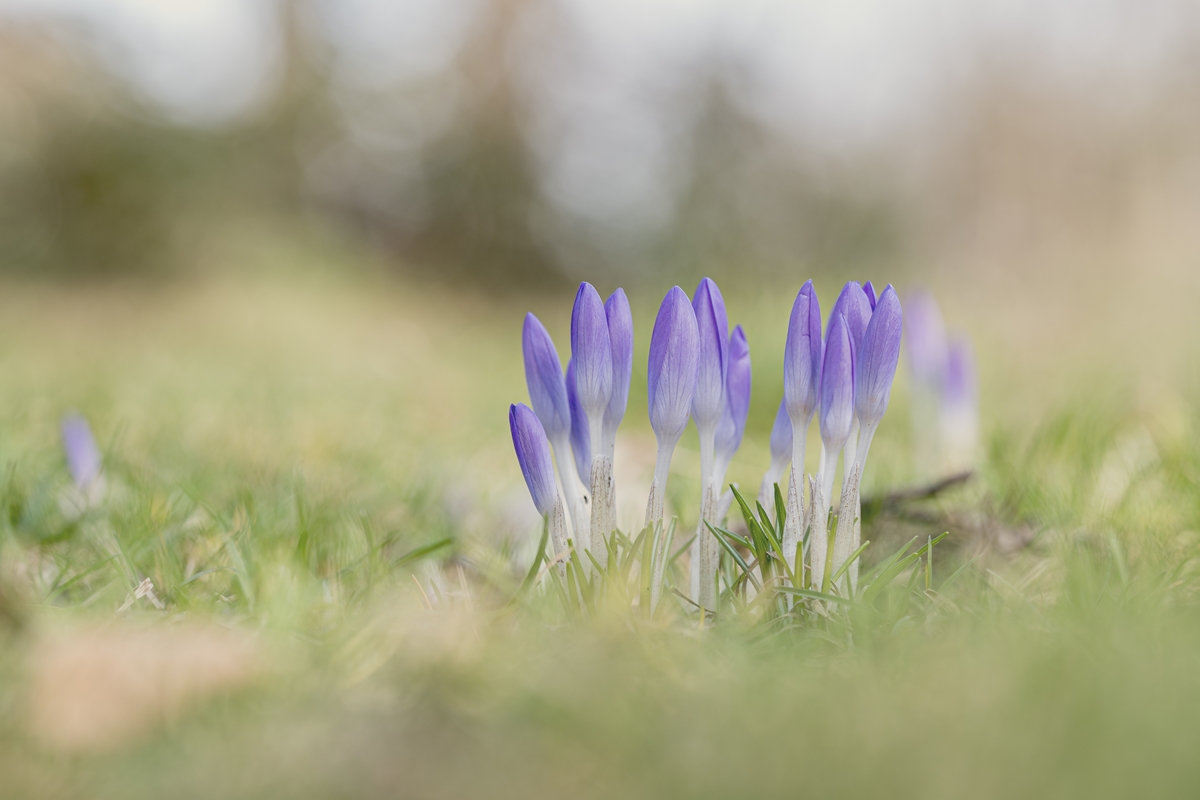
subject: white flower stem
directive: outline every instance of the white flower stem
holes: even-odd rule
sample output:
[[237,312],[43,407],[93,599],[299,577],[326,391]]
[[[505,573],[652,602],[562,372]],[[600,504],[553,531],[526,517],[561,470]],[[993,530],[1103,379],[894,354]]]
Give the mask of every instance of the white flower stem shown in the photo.
[[698,587],[693,587],[693,596],[702,607],[710,612],[715,610],[715,586],[719,545],[713,535],[707,528],[705,522],[715,522],[717,500],[714,483],[715,426],[700,430],[701,515],[698,525],[694,553],[698,552],[698,571],[693,567],[693,573],[698,579]]
[[804,558],[800,552],[805,526],[803,495],[804,465],[808,429],[811,417],[801,426],[793,426],[793,447],[791,467],[787,496],[786,516],[782,544],[785,558],[793,572],[797,588],[803,587]]
[[[858,546],[855,534],[859,521],[858,477],[857,468],[852,466],[850,477],[843,482],[836,532],[833,551],[832,570],[835,574]],[[849,579],[849,570],[839,579],[838,588],[842,596],[846,596],[845,589],[848,582],[852,585],[856,582]]]
[[[556,498],[555,506],[549,516],[550,538],[554,549],[555,557],[565,553],[569,547],[566,526],[566,520],[563,505],[561,498]],[[565,560],[560,560],[557,566],[560,576],[565,577]]]
[[652,559],[651,614],[656,610],[661,594],[661,586],[668,554],[665,550],[665,533],[662,529],[665,501],[665,491],[671,460],[676,444],[659,442],[654,478],[647,504],[646,526],[651,527],[647,534],[655,537]]
[[571,524],[571,534],[577,540],[589,530],[590,523],[574,467],[573,455],[568,438],[564,437],[552,443],[561,496],[564,500]]
[[609,497],[612,480],[612,466],[603,447],[602,424],[598,414],[592,414],[590,424],[590,434],[593,457],[591,468],[591,486],[592,502],[590,534],[582,547],[590,551],[602,568],[607,565],[607,538],[612,529],[608,518],[609,506]]

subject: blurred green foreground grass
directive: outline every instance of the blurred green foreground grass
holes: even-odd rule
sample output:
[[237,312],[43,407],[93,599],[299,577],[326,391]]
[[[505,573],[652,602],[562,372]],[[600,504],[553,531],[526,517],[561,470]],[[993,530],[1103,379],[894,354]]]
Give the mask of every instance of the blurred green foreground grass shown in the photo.
[[[70,288],[12,284],[0,291],[0,446],[6,471],[0,493],[0,797],[266,797],[1120,797],[1194,794],[1200,784],[1200,575],[1195,568],[1200,514],[1200,443],[1188,424],[1160,426],[1116,400],[1089,399],[1017,415],[994,426],[982,472],[966,490],[867,522],[863,535],[891,549],[909,536],[951,532],[934,563],[930,589],[892,598],[885,612],[844,638],[801,630],[766,633],[735,621],[699,632],[681,620],[653,627],[621,615],[567,625],[544,603],[500,613],[537,534],[506,435],[505,406],[525,395],[519,360],[520,315],[534,307],[561,338],[569,299],[487,299],[369,279],[316,275],[287,280],[225,278],[185,285]],[[91,419],[106,458],[108,498],[101,507],[76,514],[58,440],[58,419],[72,409]],[[787,305],[769,307],[773,326],[749,330],[758,368],[751,437],[732,473],[744,485],[756,486],[778,385],[773,373]],[[868,484],[881,491],[907,479],[903,390],[888,418]],[[644,388],[636,380],[625,448],[645,449]],[[433,609],[417,584],[434,576],[446,594]],[[677,467],[681,498],[689,491],[686,444]],[[973,558],[951,587],[942,581]],[[134,593],[149,578],[154,596]]]

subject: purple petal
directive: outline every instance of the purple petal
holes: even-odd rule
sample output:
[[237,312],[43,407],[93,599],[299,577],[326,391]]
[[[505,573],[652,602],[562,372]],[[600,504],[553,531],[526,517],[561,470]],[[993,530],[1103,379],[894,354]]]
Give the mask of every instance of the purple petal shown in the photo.
[[750,352],[743,329],[739,324],[731,333],[728,350],[729,358],[725,407],[717,430],[716,451],[718,459],[731,460],[742,442],[750,403],[752,378]]
[[972,410],[976,409],[978,401],[978,391],[975,365],[971,343],[965,337],[955,337],[950,344],[943,384],[942,400],[944,408],[962,408]]
[[872,312],[877,305],[877,296],[875,290],[871,281],[868,281],[863,284],[862,288],[868,299]]
[[861,425],[877,424],[886,410],[890,397],[890,392],[898,361],[903,327],[903,315],[899,299],[891,285],[887,285],[880,297],[865,334],[862,348],[856,360],[855,385],[855,409]]
[[857,282],[850,282],[845,285],[836,302],[830,316],[830,327],[835,317],[840,313],[845,316],[849,329],[852,346],[856,352],[861,346],[863,336],[872,313],[872,307],[867,296]]
[[917,290],[910,295],[908,301],[908,322],[905,333],[905,338],[908,361],[914,377],[918,382],[935,387],[940,386],[947,358],[948,342],[943,319],[937,303],[932,294],[924,290]]
[[793,443],[792,439],[793,433],[793,427],[787,408],[786,401],[781,401],[771,432],[770,441],[770,446],[773,462],[791,458]]
[[572,359],[575,363],[578,395],[582,405],[589,415],[601,419],[608,404],[613,385],[613,364],[611,343],[604,304],[594,287],[585,282],[579,286],[572,314],[571,331]]
[[606,301],[605,308],[612,353],[612,387],[604,419],[606,427],[613,432],[619,424],[626,412],[633,360],[633,325],[630,307],[624,291],[619,288]]
[[570,441],[576,469],[582,483],[586,486],[590,486],[591,457],[588,420],[584,411],[578,400],[575,378],[573,360],[568,365],[565,379],[569,406],[571,414]]
[[533,411],[522,403],[510,406],[509,421],[514,446],[519,464],[534,503],[540,513],[545,515],[553,510],[557,496],[550,447],[542,424]]
[[821,378],[820,428],[822,439],[828,451],[840,450],[850,435],[854,420],[854,354],[849,325],[844,314],[838,313],[831,317]]
[[650,422],[660,442],[676,442],[686,426],[695,390],[699,356],[699,332],[694,310],[684,291],[676,285],[667,293],[657,315],[651,338],[648,366],[648,398]]
[[695,392],[692,403],[692,415],[698,427],[711,427],[719,422],[725,401],[725,387],[728,365],[728,324],[724,301],[717,285],[710,278],[703,278],[692,301],[699,332],[699,363]]
[[543,325],[531,312],[525,318],[522,340],[526,381],[532,406],[549,437],[557,440],[569,433],[571,420],[561,364],[554,343]]
[[789,414],[795,424],[809,421],[817,407],[821,367],[824,352],[821,331],[821,315],[819,301],[811,281],[807,281],[798,294],[791,313],[784,355],[784,377],[785,399]]
[[73,414],[64,417],[61,423],[61,431],[68,467],[74,482],[81,489],[86,489],[99,477],[102,466],[102,457],[87,421],[81,416]]

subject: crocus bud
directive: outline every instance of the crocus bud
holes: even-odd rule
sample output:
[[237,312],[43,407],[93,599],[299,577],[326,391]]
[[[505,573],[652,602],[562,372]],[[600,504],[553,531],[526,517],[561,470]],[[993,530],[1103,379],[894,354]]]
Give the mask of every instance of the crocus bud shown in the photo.
[[522,341],[526,381],[532,406],[549,438],[556,441],[569,434],[571,423],[571,418],[561,364],[554,344],[548,332],[534,314],[527,313],[524,323]]
[[940,423],[941,449],[941,468],[951,470],[972,468],[975,464],[979,441],[978,389],[975,366],[971,345],[965,338],[954,338],[950,345],[942,389]]
[[99,478],[102,465],[102,457],[87,421],[81,416],[73,414],[65,417],[61,422],[61,431],[68,467],[74,482],[79,489],[86,490]]
[[785,347],[784,362],[784,384],[786,405],[794,426],[807,425],[818,405],[818,393],[823,352],[821,332],[821,313],[818,298],[810,280],[801,289],[793,305]]
[[543,426],[534,412],[523,404],[510,405],[509,421],[514,447],[520,467],[535,505],[541,515],[552,514],[557,498],[553,464],[549,443]]
[[586,486],[590,484],[591,456],[587,418],[579,402],[575,381],[574,364],[572,360],[568,364],[565,381],[571,416],[570,435],[570,442],[576,469],[581,482]]
[[822,439],[828,453],[835,454],[842,449],[850,435],[854,420],[854,353],[849,324],[844,314],[838,313],[831,317],[826,344],[821,378],[820,401],[820,427]]
[[849,331],[852,347],[856,352],[861,345],[863,335],[872,313],[872,308],[868,296],[857,282],[849,282],[844,287],[835,304],[830,316],[830,327],[835,317],[840,313],[845,316]]
[[875,290],[871,281],[868,281],[863,284],[862,288],[868,299],[870,307],[873,311],[877,303],[877,296]]
[[677,285],[669,291],[660,307],[652,333],[648,362],[648,401],[650,422],[660,442],[677,443],[687,423],[695,389],[699,355],[699,333],[694,311],[685,293]]
[[726,404],[716,432],[715,450],[718,477],[722,479],[729,464],[742,442],[750,403],[752,378],[750,352],[743,328],[738,324],[731,334],[728,349],[729,360],[726,384]]
[[692,302],[698,327],[699,343],[699,355],[696,388],[692,403],[692,416],[700,430],[712,430],[720,420],[725,400],[725,387],[728,365],[728,322],[723,298],[715,282],[705,277],[699,284]]
[[940,386],[947,359],[948,341],[943,319],[936,300],[927,290],[913,291],[908,300],[908,322],[905,333],[908,360],[914,379],[920,384],[931,387]]
[[626,412],[633,360],[633,325],[630,307],[624,291],[618,288],[605,302],[605,309],[612,354],[612,387],[604,418],[604,431],[607,446],[611,448],[615,437],[616,430]]
[[878,424],[886,410],[890,397],[890,392],[898,361],[903,324],[902,309],[897,295],[892,286],[888,285],[880,296],[865,333],[862,348],[856,359],[854,400],[856,413],[860,423],[864,428]]
[[[781,401],[773,426],[770,437],[770,447],[773,464],[785,464],[792,455],[793,428],[785,401]],[[782,467],[779,473],[782,474]]]
[[571,335],[572,357],[575,367],[579,401],[589,418],[589,423],[601,421],[609,402],[613,384],[613,358],[607,318],[603,302],[594,287],[584,281],[580,286],[576,297],[571,320]]

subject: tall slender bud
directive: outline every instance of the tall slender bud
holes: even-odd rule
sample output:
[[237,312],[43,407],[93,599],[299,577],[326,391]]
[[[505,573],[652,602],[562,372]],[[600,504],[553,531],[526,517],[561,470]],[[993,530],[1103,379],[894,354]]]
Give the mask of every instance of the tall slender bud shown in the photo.
[[793,433],[792,424],[785,401],[781,400],[773,425],[770,437],[771,465],[764,475],[758,499],[765,507],[770,508],[774,498],[773,488],[781,479],[792,457],[792,445]]
[[863,344],[855,364],[855,390],[854,394],[855,410],[860,423],[864,430],[877,426],[887,408],[890,398],[890,393],[899,357],[903,324],[903,316],[900,302],[893,288],[889,285],[881,295],[864,335]]
[[590,484],[591,456],[587,417],[578,398],[573,361],[568,361],[565,380],[569,407],[571,412],[570,443],[576,469],[580,482],[586,487]]
[[552,441],[569,434],[571,419],[561,363],[553,341],[543,324],[531,313],[526,314],[522,334],[522,344],[526,381],[532,406],[543,426],[548,438]]
[[752,379],[750,351],[743,328],[738,324],[731,333],[728,350],[729,359],[726,384],[726,404],[717,428],[715,441],[716,481],[720,489],[729,466],[742,442],[750,404]]
[[623,290],[619,288],[604,303],[612,354],[612,388],[604,416],[604,438],[610,459],[617,429],[626,412],[632,370],[634,338],[631,311],[627,298]]
[[552,513],[557,497],[553,464],[549,443],[543,426],[534,412],[523,404],[510,405],[509,420],[514,447],[520,468],[538,512],[543,515]]
[[787,514],[782,546],[790,565],[794,567],[796,580],[802,584],[803,560],[796,555],[804,533],[805,517],[803,500],[805,480],[804,462],[808,429],[818,405],[818,393],[824,351],[820,305],[812,282],[808,280],[800,290],[794,303],[790,318],[784,356],[784,391],[787,410],[792,423],[792,467],[787,494]]
[[[577,389],[580,402],[589,418],[589,429],[595,428],[597,433],[610,399],[613,385],[613,367],[612,348],[607,318],[604,305],[594,287],[585,282],[579,286],[572,314],[571,329],[572,360],[575,365]],[[593,442],[594,449],[599,450],[598,442]]]
[[941,445],[941,465],[944,470],[966,470],[975,467],[979,445],[979,423],[978,388],[974,357],[970,343],[966,338],[958,337],[951,340],[942,390],[940,423]]
[[700,431],[713,430],[720,419],[724,405],[728,360],[729,334],[727,316],[723,298],[717,285],[710,278],[703,278],[693,299],[693,307],[698,326],[699,342],[699,353],[696,389],[692,403],[692,417]]

